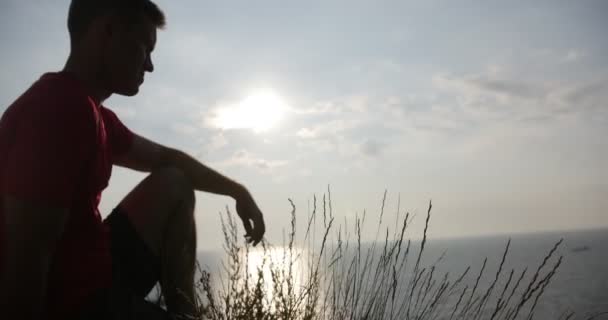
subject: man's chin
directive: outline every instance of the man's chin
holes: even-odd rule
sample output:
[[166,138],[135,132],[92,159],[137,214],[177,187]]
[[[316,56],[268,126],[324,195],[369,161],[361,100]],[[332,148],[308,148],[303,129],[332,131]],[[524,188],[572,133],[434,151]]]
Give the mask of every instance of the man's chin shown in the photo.
[[125,96],[135,96],[139,91],[139,85],[129,88],[125,88],[118,90],[115,91],[115,94],[117,94]]

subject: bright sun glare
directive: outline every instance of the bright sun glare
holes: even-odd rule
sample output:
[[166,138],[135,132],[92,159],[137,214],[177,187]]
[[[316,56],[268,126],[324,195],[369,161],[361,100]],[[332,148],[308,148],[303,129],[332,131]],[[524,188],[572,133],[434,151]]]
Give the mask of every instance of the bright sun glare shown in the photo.
[[[290,281],[293,286],[297,288],[303,287],[306,282],[304,266],[305,267],[307,252],[295,249],[291,252],[288,248],[280,247],[275,247],[267,250],[262,250],[254,249],[248,252],[246,259],[247,265],[247,275],[253,283],[257,282],[261,270],[264,281],[264,287],[267,299],[272,300],[273,296],[278,288],[277,283],[283,286],[283,290],[286,290],[286,281]],[[274,271],[276,278],[273,279],[273,271]],[[272,282],[279,279],[279,283]]]
[[215,126],[224,129],[250,129],[256,132],[262,132],[267,131],[277,125],[280,121],[287,107],[281,98],[272,90],[267,89],[255,91],[235,105],[222,108],[216,111],[216,114],[213,120]]

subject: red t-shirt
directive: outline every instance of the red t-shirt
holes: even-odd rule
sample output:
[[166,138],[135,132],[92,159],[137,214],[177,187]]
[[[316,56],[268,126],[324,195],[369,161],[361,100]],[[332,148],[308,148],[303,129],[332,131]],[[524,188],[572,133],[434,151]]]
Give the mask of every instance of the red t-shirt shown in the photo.
[[[112,168],[112,158],[129,150],[133,137],[131,131],[123,125],[113,112],[94,102],[80,82],[71,74],[64,72],[45,74],[37,81],[5,111],[0,120],[0,193],[59,207],[69,208],[69,216],[51,264],[49,272],[47,299],[48,313],[51,319],[59,319],[78,308],[86,297],[97,289],[109,286],[111,279],[111,261],[108,232],[104,226],[98,208],[102,192],[108,184]],[[0,225],[0,250],[2,245],[4,227]],[[0,202],[0,224],[5,222]],[[0,263],[4,256],[0,251]]]

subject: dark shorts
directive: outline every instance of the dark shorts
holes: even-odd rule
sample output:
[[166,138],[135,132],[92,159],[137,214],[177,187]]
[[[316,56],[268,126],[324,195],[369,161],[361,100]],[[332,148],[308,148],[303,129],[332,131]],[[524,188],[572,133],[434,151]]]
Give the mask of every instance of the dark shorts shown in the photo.
[[112,283],[110,288],[99,291],[89,299],[76,319],[93,319],[123,320],[148,319],[152,320],[159,319],[169,319],[167,313],[156,304],[145,299],[148,294],[158,281],[160,276],[160,265],[159,258],[153,253],[139,236],[124,211],[117,206],[103,222],[108,225],[110,230],[111,253],[112,259]]

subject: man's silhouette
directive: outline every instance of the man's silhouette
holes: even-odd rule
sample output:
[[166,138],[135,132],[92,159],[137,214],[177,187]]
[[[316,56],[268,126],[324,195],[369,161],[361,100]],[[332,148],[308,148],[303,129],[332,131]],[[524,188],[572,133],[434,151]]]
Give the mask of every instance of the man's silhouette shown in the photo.
[[[246,188],[205,166],[183,152],[153,142],[131,132],[103,102],[114,93],[134,97],[143,81],[145,72],[153,72],[151,54],[156,44],[156,30],[165,24],[163,12],[150,0],[72,0],[68,16],[68,27],[71,43],[70,54],[62,71],[44,74],[7,109],[0,122],[0,319],[127,319],[152,318],[150,311],[167,316],[160,308],[147,307],[144,298],[156,282],[160,282],[170,315],[193,314],[196,238],[194,218],[195,190],[230,196],[236,200],[236,209],[243,222],[249,241],[256,245],[262,239],[265,229],[262,214]],[[110,179],[112,164],[150,173],[137,187],[128,194],[103,222],[98,210],[101,194]]]

